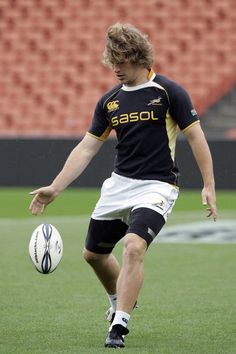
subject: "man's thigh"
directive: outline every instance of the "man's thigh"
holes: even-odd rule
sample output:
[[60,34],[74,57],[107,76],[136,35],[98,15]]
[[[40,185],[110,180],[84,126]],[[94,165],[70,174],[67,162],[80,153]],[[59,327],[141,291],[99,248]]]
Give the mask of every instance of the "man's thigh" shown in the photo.
[[150,208],[145,207],[141,207],[139,208],[135,208],[131,213],[130,217],[130,221],[128,229],[126,233],[133,233],[139,236],[145,240],[147,244],[148,247],[150,244],[160,231],[164,225],[165,224],[165,220],[163,216],[156,211]]
[[92,252],[102,254],[106,254],[111,253],[114,247],[119,240],[124,237],[128,227],[128,225],[122,221],[118,219],[112,220],[98,220],[91,218],[88,230],[88,232],[85,244],[86,249]]

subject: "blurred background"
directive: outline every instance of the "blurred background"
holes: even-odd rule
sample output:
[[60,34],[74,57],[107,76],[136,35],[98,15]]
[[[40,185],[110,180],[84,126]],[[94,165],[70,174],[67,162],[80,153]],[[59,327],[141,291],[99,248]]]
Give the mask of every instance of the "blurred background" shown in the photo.
[[[101,61],[104,45],[104,34],[108,27],[117,21],[131,23],[147,33],[153,45],[155,54],[155,71],[172,79],[183,85],[188,91],[201,118],[202,126],[209,142],[214,161],[217,187],[223,189],[236,188],[236,118],[235,114],[236,94],[236,15],[234,0],[92,0],[0,0],[0,139],[1,163],[0,186],[29,186],[47,184],[61,168],[66,157],[72,149],[84,135],[89,126],[96,102],[102,94],[116,83],[115,78],[110,70],[104,67]],[[92,187],[100,185],[103,179],[109,175],[113,165],[115,139],[111,137],[88,169],[81,177],[78,185]],[[177,146],[177,160],[182,172],[181,185],[186,188],[199,188],[201,181],[200,175],[184,138],[180,135]]]

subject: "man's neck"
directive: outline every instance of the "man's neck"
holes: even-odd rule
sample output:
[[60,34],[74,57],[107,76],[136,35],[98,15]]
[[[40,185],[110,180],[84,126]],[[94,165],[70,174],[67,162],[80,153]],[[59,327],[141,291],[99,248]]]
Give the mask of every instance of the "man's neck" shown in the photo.
[[135,79],[131,82],[126,84],[126,86],[136,86],[141,85],[149,81],[149,70],[145,68],[141,69],[140,69]]

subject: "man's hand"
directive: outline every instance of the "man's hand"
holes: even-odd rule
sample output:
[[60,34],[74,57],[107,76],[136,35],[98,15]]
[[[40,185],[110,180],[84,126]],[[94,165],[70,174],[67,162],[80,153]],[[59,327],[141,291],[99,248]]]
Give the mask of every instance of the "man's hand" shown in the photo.
[[43,187],[30,192],[31,195],[34,195],[34,197],[29,207],[33,215],[37,215],[39,212],[43,213],[49,203],[51,203],[57,196],[59,194],[53,186],[46,186],[48,187]]
[[208,213],[207,217],[212,217],[215,222],[217,218],[217,213],[216,200],[215,191],[214,187],[204,187],[202,191],[202,203],[203,205],[207,205],[208,207],[207,209]]

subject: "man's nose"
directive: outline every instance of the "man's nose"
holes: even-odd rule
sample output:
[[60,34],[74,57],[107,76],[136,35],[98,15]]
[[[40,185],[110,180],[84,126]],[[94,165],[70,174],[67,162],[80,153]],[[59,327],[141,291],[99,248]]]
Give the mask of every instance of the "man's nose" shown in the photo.
[[113,69],[115,73],[119,73],[120,71],[120,67],[117,65],[113,65]]

